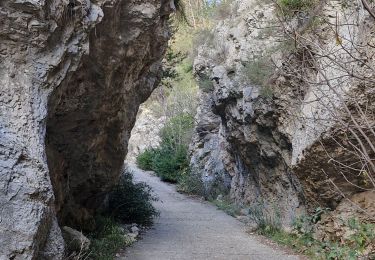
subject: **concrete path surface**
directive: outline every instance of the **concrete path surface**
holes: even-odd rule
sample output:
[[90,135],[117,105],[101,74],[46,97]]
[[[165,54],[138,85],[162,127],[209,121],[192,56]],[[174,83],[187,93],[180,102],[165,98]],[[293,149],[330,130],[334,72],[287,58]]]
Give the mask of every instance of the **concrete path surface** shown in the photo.
[[296,256],[293,256],[265,245],[255,238],[245,232],[245,227],[241,222],[221,211],[211,204],[199,201],[178,193],[173,185],[168,184],[161,182],[158,178],[138,169],[134,166],[130,166],[134,173],[135,181],[143,181],[149,184],[160,199],[155,205],[160,212],[160,217],[155,220],[154,226],[143,235],[143,238],[130,247],[117,259],[136,260],[198,260],[209,259],[232,260],[265,260],[300,259]]

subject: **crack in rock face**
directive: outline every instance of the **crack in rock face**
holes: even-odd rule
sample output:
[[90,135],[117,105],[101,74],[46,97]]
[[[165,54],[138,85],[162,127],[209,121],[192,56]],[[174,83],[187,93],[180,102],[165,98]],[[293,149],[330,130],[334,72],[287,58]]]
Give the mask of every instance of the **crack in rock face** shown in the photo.
[[0,1],[0,168],[0,259],[62,259],[64,251],[64,243],[59,226],[64,225],[88,230],[93,228],[93,214],[102,204],[106,192],[119,176],[126,153],[127,142],[135,119],[139,104],[147,98],[160,80],[160,63],[170,36],[168,17],[173,10],[170,1],[147,0],[143,1],[107,0],[83,1],[31,0]]

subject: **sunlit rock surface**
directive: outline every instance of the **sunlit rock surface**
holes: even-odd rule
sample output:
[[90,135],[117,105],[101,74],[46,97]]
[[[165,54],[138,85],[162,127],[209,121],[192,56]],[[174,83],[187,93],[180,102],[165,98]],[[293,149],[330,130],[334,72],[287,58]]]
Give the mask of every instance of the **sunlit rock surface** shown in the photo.
[[146,0],[142,1],[108,0],[60,1],[25,0],[0,2],[0,221],[0,259],[61,259],[64,252],[64,244],[59,226],[66,225],[82,230],[93,228],[93,212],[101,205],[106,191],[116,180],[121,170],[131,129],[134,123],[139,104],[147,98],[160,80],[160,61],[170,36],[168,18],[174,7],[169,1]]

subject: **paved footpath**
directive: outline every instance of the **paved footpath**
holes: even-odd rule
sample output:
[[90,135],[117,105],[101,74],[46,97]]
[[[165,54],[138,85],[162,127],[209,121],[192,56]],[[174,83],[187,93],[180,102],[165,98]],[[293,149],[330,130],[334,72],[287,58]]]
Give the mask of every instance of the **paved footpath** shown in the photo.
[[160,199],[155,205],[160,212],[160,217],[156,219],[154,226],[144,234],[142,239],[137,242],[127,249],[117,260],[199,260],[208,259],[231,260],[267,260],[300,259],[296,256],[290,255],[282,251],[274,249],[261,243],[257,238],[252,236],[245,232],[245,227],[241,222],[221,211],[211,204],[194,199],[178,193],[173,185],[167,184],[162,182],[156,177],[134,167],[132,167],[136,181],[143,181],[149,184]]

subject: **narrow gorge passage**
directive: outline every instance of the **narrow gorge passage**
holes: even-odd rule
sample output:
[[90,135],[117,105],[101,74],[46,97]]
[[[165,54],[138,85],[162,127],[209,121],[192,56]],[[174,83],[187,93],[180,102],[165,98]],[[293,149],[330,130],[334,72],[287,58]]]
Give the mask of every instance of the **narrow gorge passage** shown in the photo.
[[176,192],[175,186],[160,181],[158,177],[153,176],[139,169],[134,166],[130,166],[136,181],[142,181],[148,183],[153,189],[160,200],[154,204],[160,212],[160,217],[156,219],[154,226],[142,236],[143,238],[127,249],[125,253],[116,259],[163,260],[178,260],[182,259],[191,260],[208,259],[237,260],[243,260],[300,259],[296,256],[290,255],[286,253],[272,248],[263,244],[254,237],[246,233],[246,229],[244,225],[235,219],[206,202],[202,202],[184,195]]

